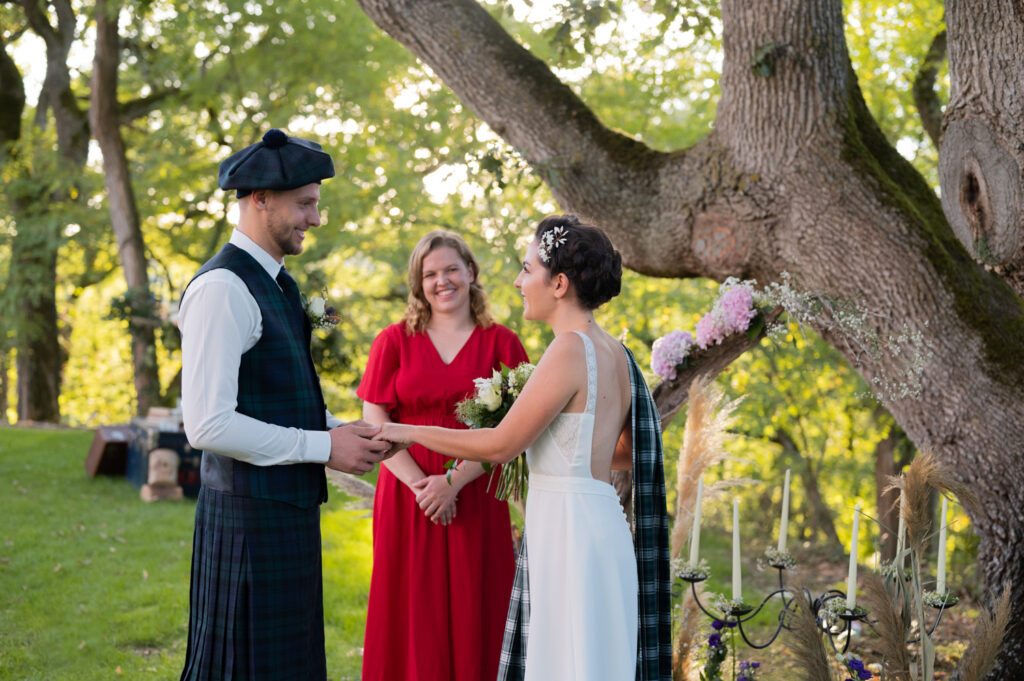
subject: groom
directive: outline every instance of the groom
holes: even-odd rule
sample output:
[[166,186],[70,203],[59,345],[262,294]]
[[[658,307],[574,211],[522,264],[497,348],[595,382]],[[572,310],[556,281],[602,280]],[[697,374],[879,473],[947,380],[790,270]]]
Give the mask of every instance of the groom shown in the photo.
[[326,411],[310,348],[311,328],[295,282],[283,268],[283,256],[301,253],[307,230],[319,225],[320,181],[334,176],[333,160],[319,145],[272,129],[258,142],[230,156],[219,165],[219,187],[237,190],[239,225],[219,253],[201,267],[184,292],[178,317],[182,338],[182,389],[184,426],[191,445],[203,450],[200,491],[196,509],[191,575],[188,645],[182,680],[325,680],[326,672],[324,645],[319,505],[327,499],[324,465],[346,472],[364,474],[387,455],[387,443],[371,441],[378,429],[360,421],[344,425]]

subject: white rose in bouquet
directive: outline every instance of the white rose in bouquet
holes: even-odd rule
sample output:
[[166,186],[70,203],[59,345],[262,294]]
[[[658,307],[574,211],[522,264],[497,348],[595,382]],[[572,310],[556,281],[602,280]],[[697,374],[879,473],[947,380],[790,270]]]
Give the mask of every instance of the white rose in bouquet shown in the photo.
[[493,376],[487,380],[487,378],[475,379],[477,390],[477,399],[487,410],[492,412],[497,410],[502,404],[501,384],[502,378],[500,372],[495,371]]

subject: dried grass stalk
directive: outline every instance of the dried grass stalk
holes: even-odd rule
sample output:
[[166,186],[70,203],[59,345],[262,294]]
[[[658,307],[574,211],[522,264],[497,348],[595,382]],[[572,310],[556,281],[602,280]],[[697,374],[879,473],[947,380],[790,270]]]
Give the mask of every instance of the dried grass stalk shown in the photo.
[[982,609],[979,613],[971,641],[958,669],[961,681],[981,681],[992,669],[1007,629],[1011,612],[1010,602],[1011,584],[1006,583],[992,613]]
[[886,674],[885,678],[895,681],[911,681],[910,668],[910,656],[905,642],[909,625],[902,607],[902,598],[898,603],[886,588],[884,578],[876,574],[869,574],[861,580],[863,603],[874,619],[873,627],[880,637],[878,644]]
[[803,681],[833,681],[828,656],[823,642],[822,635],[808,601],[802,589],[797,589],[793,594],[796,610],[791,616],[792,652],[797,661],[797,679]]
[[886,491],[893,489],[901,491],[904,497],[903,516],[911,546],[916,550],[920,550],[931,531],[932,521],[929,506],[930,497],[932,488],[955,495],[960,504],[969,510],[977,507],[977,497],[971,489],[955,477],[949,467],[942,463],[932,453],[924,452],[916,456],[904,475],[890,477]]
[[[673,650],[672,677],[673,681],[686,681],[694,676],[697,671],[693,662],[701,647],[699,632],[700,628],[701,614],[699,608],[691,595],[687,592],[684,596],[679,612],[679,630]],[[698,583],[697,588],[699,594],[704,591]]]
[[707,468],[725,458],[724,443],[734,436],[727,431],[735,419],[734,412],[742,398],[732,401],[725,399],[723,390],[715,384],[713,375],[695,378],[689,390],[688,409],[683,442],[677,467],[677,504],[670,544],[671,557],[679,557],[691,531],[695,510],[695,500],[698,482]]

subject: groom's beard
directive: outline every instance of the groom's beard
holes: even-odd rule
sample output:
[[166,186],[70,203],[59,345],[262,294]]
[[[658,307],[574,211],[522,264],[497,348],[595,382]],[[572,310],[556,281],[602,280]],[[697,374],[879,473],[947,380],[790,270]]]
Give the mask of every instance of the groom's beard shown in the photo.
[[282,219],[276,214],[269,214],[267,220],[267,229],[271,238],[284,255],[297,255],[301,253],[303,249],[303,242],[299,240],[295,233],[299,228]]

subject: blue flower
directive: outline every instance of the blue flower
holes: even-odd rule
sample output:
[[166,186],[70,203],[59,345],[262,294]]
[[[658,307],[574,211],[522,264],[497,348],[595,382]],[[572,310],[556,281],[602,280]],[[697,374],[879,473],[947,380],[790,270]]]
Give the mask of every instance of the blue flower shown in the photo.
[[719,631],[726,625],[723,621],[716,619],[712,622],[711,626],[715,631]]
[[708,642],[708,646],[714,648],[720,647],[722,644],[720,635],[716,633],[709,635]]
[[[873,678],[873,674],[865,668],[864,663],[860,660],[856,658],[852,658],[845,664],[850,669],[856,672],[859,681],[866,681],[869,679]],[[849,681],[853,681],[851,678]]]

